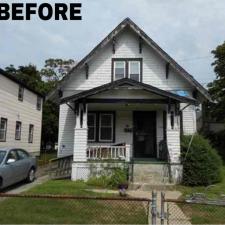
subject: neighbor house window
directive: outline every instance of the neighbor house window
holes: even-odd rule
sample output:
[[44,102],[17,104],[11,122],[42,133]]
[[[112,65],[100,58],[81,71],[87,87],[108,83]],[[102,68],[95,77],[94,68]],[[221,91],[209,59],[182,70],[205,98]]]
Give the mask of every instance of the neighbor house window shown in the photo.
[[91,112],[89,113],[88,114],[88,141],[91,142],[113,142],[115,138],[115,134],[114,130],[115,126],[114,121],[114,112]]
[[88,141],[92,142],[95,141],[96,141],[96,114],[94,113],[89,113],[88,116]]
[[129,61],[129,78],[137,81],[140,81],[140,61]]
[[105,113],[100,113],[99,122],[99,140],[104,142],[106,142],[104,141],[109,142],[113,141],[113,114]]
[[142,59],[140,58],[123,58],[125,59],[119,58],[113,58],[112,60],[113,64],[112,62],[113,69],[112,70],[113,72],[112,77],[114,81],[117,80],[124,78],[128,78],[141,82],[142,78]]
[[0,140],[1,142],[5,142],[6,141],[7,127],[7,119],[5,118],[1,118],[0,123]]
[[125,78],[125,72],[126,70],[125,65],[126,67],[125,61],[115,61],[114,64],[114,80],[118,80],[124,78]]
[[34,125],[30,124],[29,126],[29,130],[28,143],[33,143],[33,137],[34,129]]
[[15,140],[21,140],[21,131],[22,123],[20,121],[16,121],[15,136]]
[[18,92],[18,99],[19,101],[23,101],[24,89],[20,84]]
[[36,106],[37,110],[41,110],[42,105],[42,101],[41,97],[37,96],[37,105]]

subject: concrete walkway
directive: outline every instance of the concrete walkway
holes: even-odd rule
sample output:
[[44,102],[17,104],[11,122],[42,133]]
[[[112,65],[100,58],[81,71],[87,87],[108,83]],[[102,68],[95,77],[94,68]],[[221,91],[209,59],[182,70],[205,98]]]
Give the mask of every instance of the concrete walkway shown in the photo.
[[[169,212],[169,221],[167,221],[167,218],[164,222],[164,224],[176,224],[191,225],[191,223],[190,221],[177,204],[170,202],[169,203],[165,203],[165,212]],[[126,193],[130,196],[137,198],[147,198],[151,199],[152,197],[152,193],[151,191],[131,190],[130,190]],[[165,194],[165,199],[170,199],[177,200],[182,194],[181,192],[177,191],[163,191]],[[160,215],[161,207],[161,191],[157,191],[157,211]],[[160,217],[159,219],[157,215],[157,224],[161,224]]]

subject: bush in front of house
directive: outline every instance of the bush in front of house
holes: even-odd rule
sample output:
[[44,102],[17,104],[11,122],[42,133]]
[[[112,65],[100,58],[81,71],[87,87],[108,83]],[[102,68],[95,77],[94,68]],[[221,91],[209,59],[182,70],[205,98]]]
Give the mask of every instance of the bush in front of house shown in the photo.
[[105,171],[103,170],[99,175],[93,176],[88,179],[87,184],[93,186],[105,188],[117,188],[121,185],[127,185],[128,181],[127,180],[127,170],[124,168],[115,168],[110,171]]
[[202,185],[205,186],[210,185],[214,183],[220,182],[222,178],[221,172],[222,166],[222,161],[220,157],[217,153],[215,149],[209,144],[208,140],[200,135],[195,135],[190,146],[189,152],[188,150],[189,144],[191,140],[191,136],[183,136],[181,139],[182,158],[183,168],[183,184],[190,186],[198,186]]

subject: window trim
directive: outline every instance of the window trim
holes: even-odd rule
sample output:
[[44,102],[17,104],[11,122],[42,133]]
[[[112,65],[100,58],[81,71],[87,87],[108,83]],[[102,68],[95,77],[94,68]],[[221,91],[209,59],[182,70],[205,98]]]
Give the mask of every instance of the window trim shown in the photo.
[[138,81],[140,82],[141,78],[141,63],[138,59],[137,61],[134,60],[130,61],[128,61],[129,68],[128,66],[129,70],[128,68],[128,78],[132,79],[130,78],[131,72],[131,68],[130,70],[131,64],[133,62],[138,62],[139,72],[139,77]]
[[[15,140],[21,140],[22,124],[22,122],[20,121],[16,121],[15,134]],[[17,130],[16,127],[17,129],[17,124],[20,124],[20,129],[19,138],[17,138],[16,134]]]
[[[100,142],[113,142],[113,138],[114,134],[113,136],[114,124],[114,115],[111,113],[99,113],[99,136],[98,138]],[[110,127],[108,126],[104,126],[104,128],[112,128],[111,129],[111,133],[112,131],[111,135],[112,133],[111,139],[107,140],[102,140],[101,137],[101,131],[102,127],[101,122],[101,116],[103,115],[110,115],[111,117],[111,125]]]
[[[114,143],[115,141],[115,137],[116,121],[116,112],[114,111],[89,111],[88,114],[91,113],[95,114],[96,116],[96,128],[95,137],[95,141],[89,141],[88,139],[88,143]],[[112,114],[113,116],[113,137],[111,141],[100,141],[100,129],[99,131],[100,127],[99,125],[100,121],[100,114]]]
[[[23,102],[24,94],[24,87],[21,85],[19,85],[18,94],[18,100],[22,102]],[[22,97],[20,98],[19,94],[20,96],[20,90],[22,90]]]
[[[28,143],[33,143],[34,129],[34,125],[33,124],[29,124],[29,128],[28,137]],[[30,130],[31,126],[33,129],[32,136],[32,140],[30,140]]]
[[6,142],[7,138],[7,131],[8,123],[8,119],[3,117],[1,117],[0,120],[0,127],[1,125],[1,121],[2,119],[6,121],[5,135],[5,139],[3,140],[4,139],[1,140],[0,138],[0,142]]
[[114,64],[114,71],[113,72],[114,80],[118,80],[116,78],[116,72],[115,74],[116,68],[116,66],[115,66],[117,62],[123,62],[124,66],[124,77],[123,78],[127,77],[126,76],[126,68],[127,70],[126,65],[126,61],[124,60],[115,60],[113,64]]
[[96,138],[97,124],[97,119],[96,121],[97,117],[96,113],[94,113],[90,112],[89,114],[88,112],[87,118],[89,115],[93,115],[94,117],[94,127],[93,125],[94,131],[94,139],[90,140],[92,139],[88,139],[88,142],[96,142]]
[[117,61],[124,61],[125,63],[125,78],[129,78],[129,62],[132,61],[139,61],[140,63],[140,77],[139,82],[142,82],[143,78],[143,58],[112,58],[111,73],[111,80],[112,82],[115,81],[115,74],[114,70],[115,72],[114,63]]

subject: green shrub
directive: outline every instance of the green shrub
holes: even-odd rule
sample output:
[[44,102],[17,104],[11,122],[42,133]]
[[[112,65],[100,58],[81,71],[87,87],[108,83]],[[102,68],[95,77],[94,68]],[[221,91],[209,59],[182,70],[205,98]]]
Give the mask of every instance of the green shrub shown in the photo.
[[209,144],[208,140],[199,135],[195,135],[192,141],[189,151],[187,152],[189,144],[191,140],[191,136],[183,136],[181,139],[182,158],[183,168],[183,184],[191,186],[198,186],[202,185],[206,186],[221,181],[221,177],[222,161],[214,148]]
[[115,168],[110,172],[106,172],[103,170],[99,175],[90,177],[87,182],[88,185],[99,187],[108,188],[119,188],[117,187],[121,184],[126,184],[127,182],[127,170],[123,168]]

